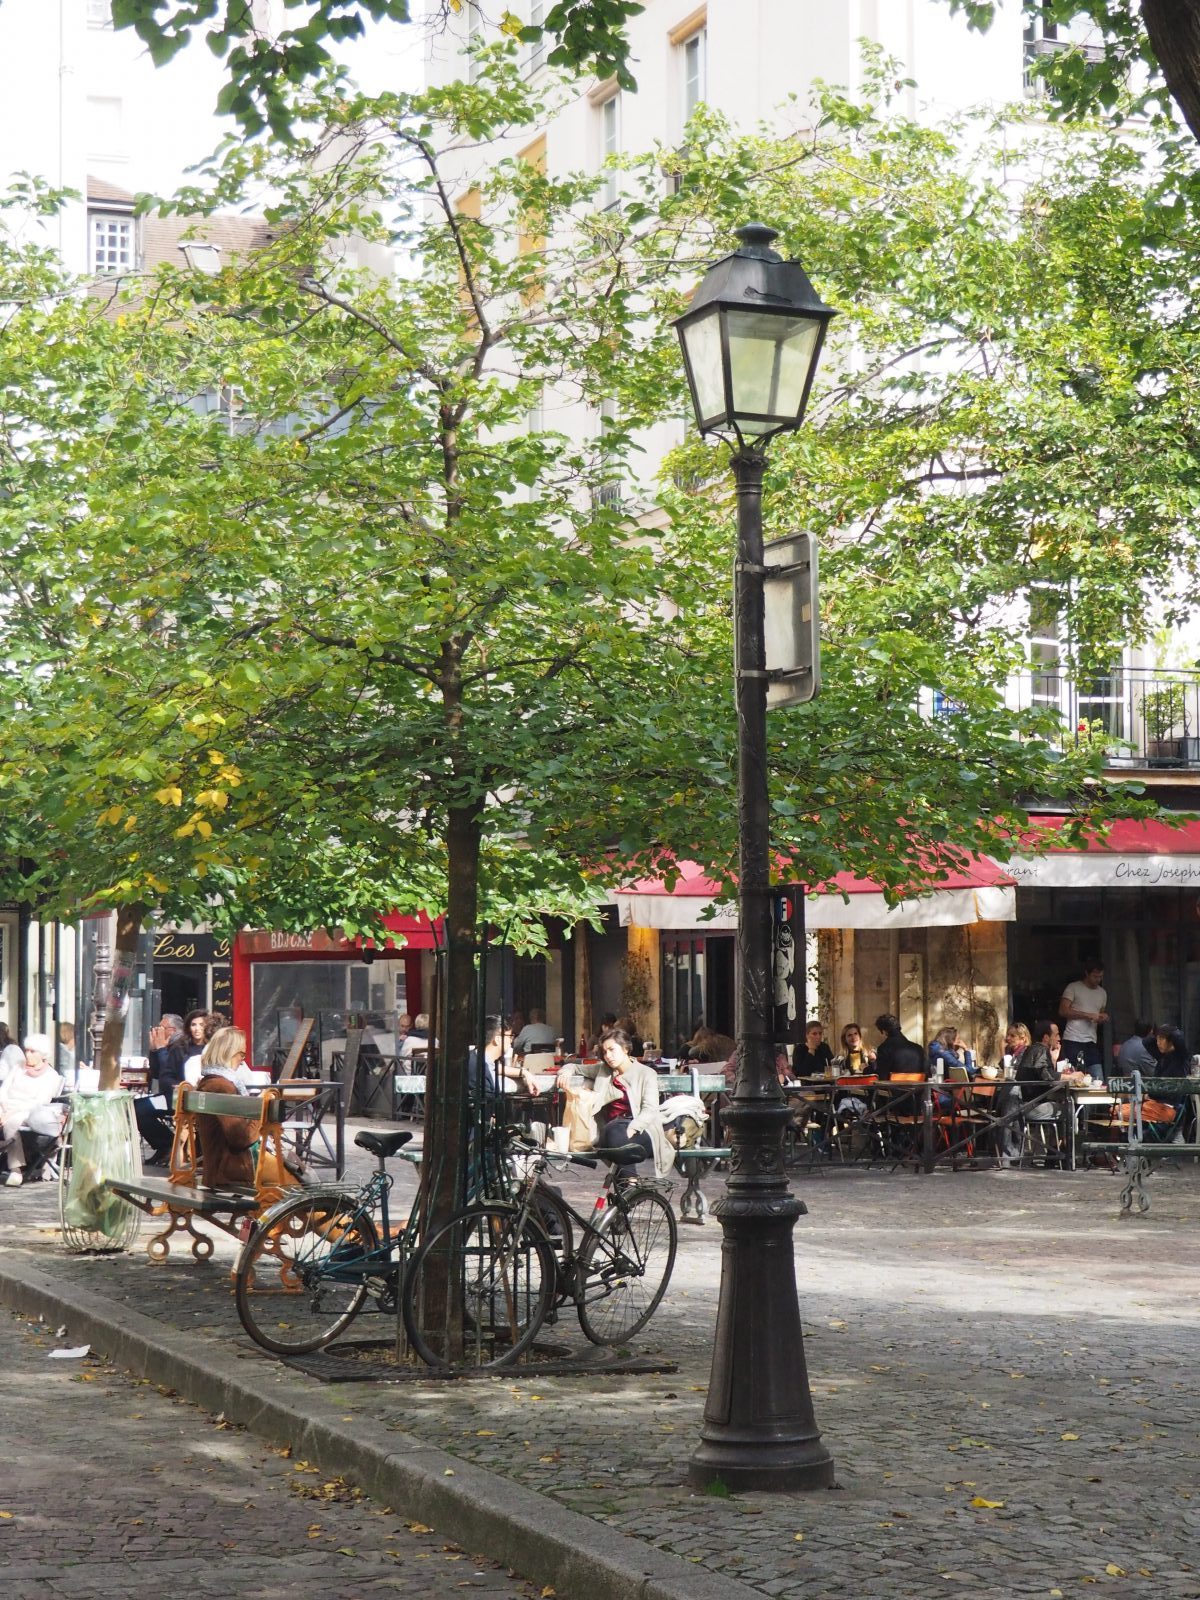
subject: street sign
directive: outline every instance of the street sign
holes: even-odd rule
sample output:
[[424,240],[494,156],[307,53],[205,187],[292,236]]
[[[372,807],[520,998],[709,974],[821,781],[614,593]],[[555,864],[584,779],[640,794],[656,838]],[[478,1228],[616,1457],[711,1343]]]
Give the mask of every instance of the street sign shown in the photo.
[[768,710],[811,701],[820,691],[819,609],[818,604],[818,549],[815,535],[806,532],[785,536],[767,543],[764,550],[764,618],[766,643],[767,703]]

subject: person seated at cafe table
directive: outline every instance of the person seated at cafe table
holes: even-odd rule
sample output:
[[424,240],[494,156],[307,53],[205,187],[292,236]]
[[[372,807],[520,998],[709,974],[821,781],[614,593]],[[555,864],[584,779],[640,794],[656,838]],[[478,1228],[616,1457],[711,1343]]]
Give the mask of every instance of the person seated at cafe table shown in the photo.
[[857,1075],[869,1071],[875,1063],[875,1052],[867,1047],[862,1038],[861,1025],[857,1022],[850,1022],[843,1027],[840,1035],[841,1055],[834,1058],[835,1064],[849,1075]]
[[552,1027],[546,1022],[545,1013],[539,1009],[530,1009],[529,1020],[513,1038],[512,1051],[518,1058],[522,1058],[528,1053],[543,1053],[554,1050],[557,1038]]
[[947,1026],[938,1032],[929,1048],[930,1068],[935,1069],[940,1062],[945,1076],[951,1076],[950,1068],[965,1067],[966,1050],[959,1040],[957,1027]]
[[589,1108],[596,1118],[598,1129],[597,1147],[616,1148],[631,1144],[638,1146],[645,1157],[653,1160],[656,1178],[664,1178],[674,1167],[675,1149],[667,1139],[661,1113],[658,1074],[630,1055],[630,1036],[618,1028],[612,1028],[600,1039],[601,1066],[593,1085],[576,1085],[572,1068],[564,1068],[556,1081],[569,1100],[580,1095],[589,1095]]
[[796,1079],[826,1076],[832,1066],[833,1056],[831,1048],[823,1037],[823,1026],[818,1019],[810,1019],[806,1025],[804,1042],[796,1045],[793,1054],[792,1069]]
[[885,1013],[876,1018],[875,1026],[882,1038],[877,1050],[875,1069],[880,1079],[889,1080],[896,1074],[928,1076],[927,1066],[923,1049],[904,1035],[899,1021],[893,1014]]
[[698,1063],[723,1063],[736,1048],[736,1044],[733,1039],[701,1024],[697,1028],[692,1037],[683,1048],[681,1060]]
[[500,1016],[489,1016],[485,1020],[482,1069],[478,1061],[476,1047],[472,1046],[468,1054],[467,1082],[472,1093],[490,1100],[501,1093],[510,1095],[522,1092],[535,1096],[542,1092],[534,1076],[519,1065],[505,1065],[506,1034]]
[[1135,1069],[1145,1075],[1157,1074],[1159,1058],[1156,1048],[1156,1036],[1152,1024],[1139,1020],[1134,1023],[1133,1032],[1119,1046],[1116,1058],[1116,1072],[1118,1076],[1129,1077]]
[[[1036,1021],[1032,1034],[1023,1024],[1010,1028],[1009,1033],[1021,1047],[1019,1051],[1009,1050],[1006,1035],[1006,1052],[1015,1055],[1015,1084],[1004,1084],[996,1090],[995,1111],[1002,1116],[1015,1109],[1018,1102],[1034,1101],[1046,1093],[1048,1088],[1059,1081],[1059,1072],[1051,1050],[1052,1037],[1057,1033],[1057,1026],[1050,1018]],[[1019,1123],[1014,1119],[1002,1128],[1001,1162],[1007,1164],[1020,1158],[1021,1148]],[[1054,1101],[1045,1101],[1032,1107],[1026,1115],[1028,1121],[1058,1123],[1060,1106]]]

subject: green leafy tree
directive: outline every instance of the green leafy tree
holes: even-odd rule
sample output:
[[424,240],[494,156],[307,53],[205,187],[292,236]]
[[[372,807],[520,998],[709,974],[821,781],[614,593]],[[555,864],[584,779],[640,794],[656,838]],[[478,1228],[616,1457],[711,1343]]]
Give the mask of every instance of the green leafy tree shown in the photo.
[[[1088,117],[1100,112],[1111,117],[1149,116],[1159,123],[1173,124],[1178,110],[1192,133],[1200,139],[1200,7],[1195,0],[1050,0],[1023,0],[1023,11],[1029,18],[1052,24],[1090,21],[1095,26],[1088,51],[1068,47],[1045,54],[1033,67],[1054,102],[1068,117]],[[997,9],[995,0],[949,0],[952,10],[964,13],[971,27],[986,31],[993,23]]]
[[[155,63],[164,64],[201,32],[209,48],[227,64],[227,80],[219,96],[218,110],[232,114],[246,131],[254,135],[268,128],[279,138],[291,135],[295,90],[329,71],[333,58],[329,47],[363,37],[365,20],[409,23],[412,19],[412,0],[283,0],[288,12],[302,12],[273,36],[263,31],[252,0],[112,0],[113,23],[119,28],[131,27],[146,44]],[[494,17],[505,34],[531,43],[548,38],[547,62],[552,65],[592,71],[602,79],[614,76],[624,88],[634,89],[624,25],[645,7],[636,0],[553,0],[540,25],[523,24],[513,13],[499,6]],[[428,19],[434,25],[479,4],[481,0],[444,0]]]
[[[1191,565],[1192,287],[1182,260],[1143,249],[1142,178],[1130,153],[1103,140],[1034,134],[1009,189],[964,161],[954,136],[892,117],[878,86],[862,100],[826,95],[820,129],[805,140],[738,136],[714,116],[701,120],[678,194],[663,199],[660,154],[627,164],[628,202],[617,213],[591,210],[595,182],[503,160],[469,206],[454,175],[463,145],[538,122],[540,107],[500,50],[477,85],[372,101],[323,94],[298,107],[298,126],[328,130],[309,144],[231,146],[181,208],[224,207],[267,192],[274,243],[214,276],[166,273],[114,308],[74,293],[9,296],[0,421],[0,545],[7,592],[0,818],[13,874],[53,906],[91,899],[221,922],[374,930],[382,908],[445,907],[449,935],[447,1073],[429,1137],[447,1161],[434,1181],[443,1207],[457,1185],[479,930],[489,922],[535,941],[543,914],[579,915],[593,883],[692,854],[731,874],[735,839],[728,596],[731,507],[722,453],[687,444],[669,463],[653,518],[613,496],[645,426],[685,408],[669,315],[748,209],[773,217],[842,315],[808,425],[773,447],[767,511],[773,529],[813,526],[825,545],[825,692],[814,705],[772,718],[774,835],[785,873],[817,886],[844,867],[906,889],[963,849],[998,847],[1024,826],[1029,796],[1051,797],[1093,816],[1130,800],[1097,784],[1103,751],[1005,694],[1020,643],[1000,604],[1037,580],[1073,587],[1078,636],[1099,660],[1136,622],[1143,582]],[[361,244],[399,246],[415,270],[397,280],[355,267]],[[561,408],[616,402],[604,434],[551,427]],[[1144,310],[1173,294],[1179,311],[1147,341]]]

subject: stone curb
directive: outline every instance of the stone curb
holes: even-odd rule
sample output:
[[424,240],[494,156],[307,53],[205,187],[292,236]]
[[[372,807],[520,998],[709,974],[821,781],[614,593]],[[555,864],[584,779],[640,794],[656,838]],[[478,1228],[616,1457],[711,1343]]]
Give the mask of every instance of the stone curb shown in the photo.
[[178,1392],[186,1400],[241,1425],[269,1442],[287,1445],[331,1475],[342,1475],[406,1518],[426,1522],[474,1553],[485,1554],[539,1585],[552,1587],[563,1600],[764,1600],[759,1591],[643,1543],[410,1436],[358,1419],[351,1428],[325,1396],[309,1390],[289,1398],[270,1395],[245,1375],[214,1367],[215,1345],[194,1334],[175,1331],[82,1286],[66,1286],[33,1267],[9,1262],[0,1265],[0,1303],[18,1313],[68,1327],[71,1340],[84,1342],[122,1368]]

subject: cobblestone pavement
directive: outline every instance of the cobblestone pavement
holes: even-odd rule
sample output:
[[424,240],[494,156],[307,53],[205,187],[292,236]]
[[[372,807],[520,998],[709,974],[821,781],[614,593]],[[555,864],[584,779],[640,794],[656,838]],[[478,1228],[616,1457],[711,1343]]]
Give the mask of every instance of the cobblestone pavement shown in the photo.
[[308,1462],[284,1458],[240,1430],[95,1359],[55,1360],[48,1353],[66,1342],[51,1330],[0,1311],[0,1360],[5,1404],[0,1412],[0,1544],[4,1600],[52,1596],[92,1600],[179,1595],[191,1600],[284,1597],[301,1591],[344,1600],[385,1594],[441,1600],[477,1595],[489,1600],[526,1600],[534,1592],[514,1578],[367,1500],[340,1479],[328,1480]]
[[[1106,1171],[941,1173],[931,1178],[854,1171],[821,1173],[796,1180],[810,1213],[796,1227],[797,1262],[808,1362],[819,1423],[838,1468],[839,1488],[813,1496],[704,1496],[688,1490],[684,1471],[702,1415],[719,1276],[719,1228],[683,1228],[673,1288],[637,1349],[672,1354],[680,1368],[670,1376],[550,1378],[523,1372],[462,1383],[343,1384],[323,1389],[353,1414],[371,1415],[613,1526],[777,1596],[1063,1595],[1200,1596],[1200,1385],[1200,1174],[1193,1168],[1155,1172],[1149,1217],[1118,1219],[1119,1180]],[[157,1268],[143,1258],[66,1258],[53,1240],[51,1197],[33,1187],[0,1197],[0,1248],[24,1249],[39,1267],[218,1342],[221,1359],[254,1363],[264,1382],[311,1383],[259,1356],[242,1336],[228,1290],[229,1251],[201,1266],[184,1257]],[[566,1187],[584,1194],[592,1176],[571,1174]]]

